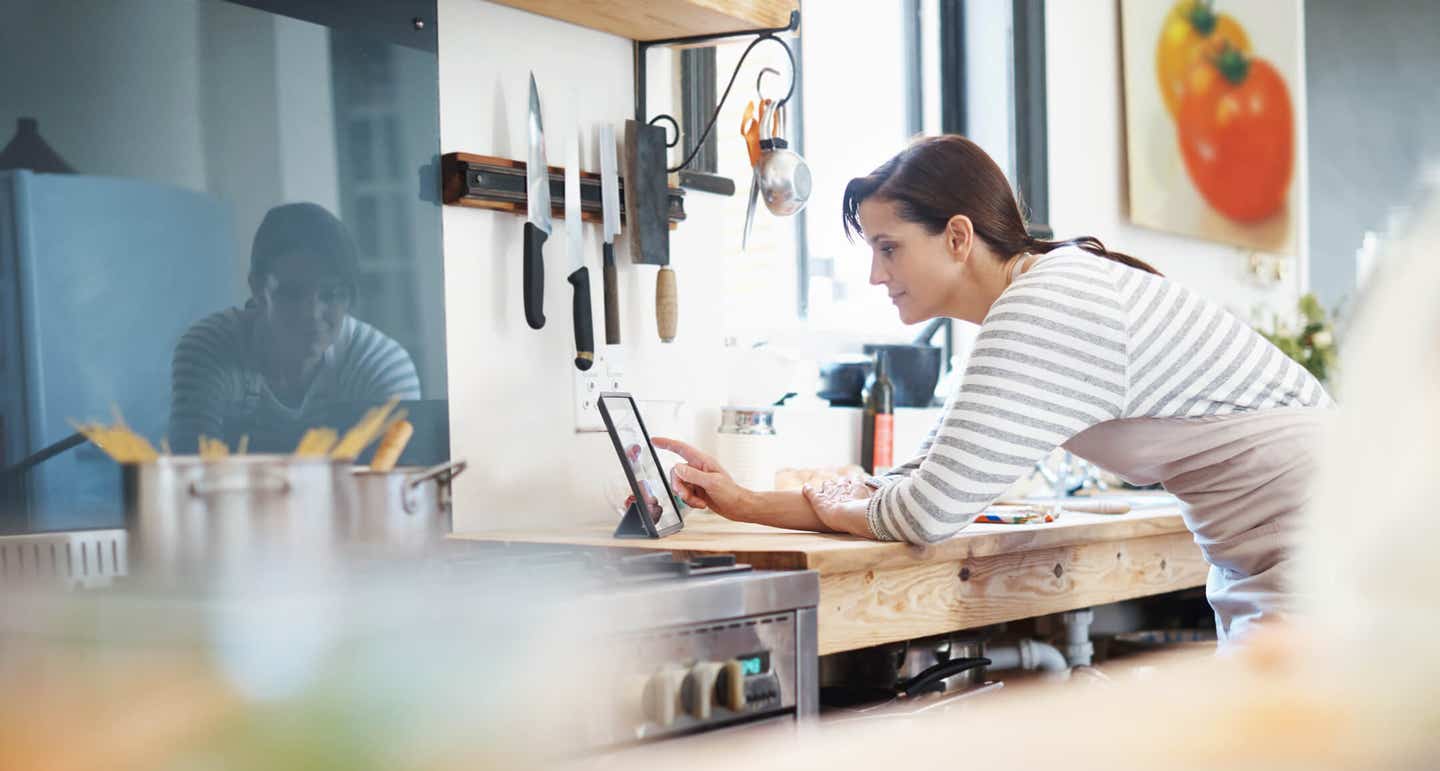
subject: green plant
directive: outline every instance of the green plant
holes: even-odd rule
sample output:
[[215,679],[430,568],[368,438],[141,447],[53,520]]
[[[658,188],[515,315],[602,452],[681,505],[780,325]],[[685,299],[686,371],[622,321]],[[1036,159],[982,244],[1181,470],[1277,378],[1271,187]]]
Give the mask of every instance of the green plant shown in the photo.
[[1272,316],[1269,330],[1257,327],[1257,331],[1286,355],[1301,365],[1323,384],[1327,382],[1337,366],[1338,355],[1333,322],[1330,316],[1314,295],[1307,293],[1300,298],[1297,306],[1299,319],[1293,323]]

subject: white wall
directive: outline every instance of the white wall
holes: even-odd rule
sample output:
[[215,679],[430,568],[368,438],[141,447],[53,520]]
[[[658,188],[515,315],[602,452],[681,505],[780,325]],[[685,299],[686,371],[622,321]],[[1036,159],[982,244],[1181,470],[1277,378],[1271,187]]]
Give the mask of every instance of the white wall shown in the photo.
[[[1110,247],[1148,261],[1170,277],[1248,319],[1256,305],[1291,314],[1305,281],[1306,245],[1302,234],[1300,256],[1290,264],[1285,282],[1260,285],[1247,272],[1249,250],[1141,228],[1129,223],[1125,211],[1125,171],[1118,7],[1117,0],[1064,0],[1046,3],[1046,26],[1049,136],[1050,218],[1058,238],[1086,234],[1097,236]],[[1304,83],[1296,87],[1297,113],[1304,115]],[[1304,234],[1308,203],[1302,195],[1300,232]],[[1306,158],[1303,121],[1296,157]]]
[[[563,220],[557,219],[546,247],[545,328],[536,332],[525,324],[521,295],[522,216],[446,206],[443,215],[452,456],[470,460],[470,470],[457,479],[455,529],[611,519],[604,502],[605,479],[614,479],[617,461],[606,434],[574,434],[571,298]],[[540,92],[549,163],[563,166],[564,140],[576,126],[583,129],[583,168],[599,170],[594,133],[600,122],[610,122],[623,137],[623,121],[633,115],[630,41],[479,0],[439,0],[439,48],[442,152],[461,151],[525,159],[528,74],[533,70]],[[678,281],[680,319],[676,342],[664,345],[657,340],[653,297],[656,267],[631,265],[627,246],[617,247],[627,388],[643,399],[670,401],[645,407],[652,434],[668,431],[710,439],[719,417],[714,408],[723,398],[721,307],[722,264],[708,246],[718,241],[725,219],[720,210],[732,200],[693,192],[686,194],[689,219],[672,232],[671,254]],[[591,271],[597,334],[603,327],[599,272],[600,227],[586,223],[583,248]],[[651,91],[651,113],[666,108]]]

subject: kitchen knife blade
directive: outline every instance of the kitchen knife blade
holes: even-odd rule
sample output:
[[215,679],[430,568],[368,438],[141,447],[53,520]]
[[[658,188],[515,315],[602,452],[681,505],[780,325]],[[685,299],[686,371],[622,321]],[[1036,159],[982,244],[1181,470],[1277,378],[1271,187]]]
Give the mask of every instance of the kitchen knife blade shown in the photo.
[[594,350],[589,275],[584,259],[582,236],[580,176],[579,135],[577,131],[566,140],[566,164],[564,172],[564,187],[567,246],[573,270],[567,279],[573,288],[573,323],[576,349],[575,366],[582,371],[590,369],[594,362]]
[[529,79],[528,153],[526,170],[527,184],[527,220],[524,227],[523,294],[526,319],[531,328],[538,329],[544,327],[543,300],[544,288],[543,245],[551,232],[550,211],[551,207],[548,172],[540,107],[537,86],[532,72]]
[[605,124],[600,127],[599,143],[601,174],[601,191],[604,241],[603,248],[603,274],[605,314],[605,336],[607,345],[617,345],[621,343],[618,300],[617,273],[614,252],[614,242],[620,231],[618,172],[616,157],[616,143],[613,126]]
[[670,267],[668,218],[666,209],[668,202],[666,159],[666,129],[662,126],[654,126],[627,119],[625,139],[626,150],[625,199],[628,229],[631,234],[631,259],[637,263],[658,265],[655,294],[657,329],[662,342],[672,342],[676,334],[678,318],[678,304],[675,273]]

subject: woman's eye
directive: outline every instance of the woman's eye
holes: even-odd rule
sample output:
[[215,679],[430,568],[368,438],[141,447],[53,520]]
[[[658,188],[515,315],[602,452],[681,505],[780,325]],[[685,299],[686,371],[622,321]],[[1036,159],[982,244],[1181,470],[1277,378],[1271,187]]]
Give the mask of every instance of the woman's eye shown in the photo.
[[889,257],[893,256],[895,249],[894,245],[886,245],[881,247],[881,252],[883,256]]

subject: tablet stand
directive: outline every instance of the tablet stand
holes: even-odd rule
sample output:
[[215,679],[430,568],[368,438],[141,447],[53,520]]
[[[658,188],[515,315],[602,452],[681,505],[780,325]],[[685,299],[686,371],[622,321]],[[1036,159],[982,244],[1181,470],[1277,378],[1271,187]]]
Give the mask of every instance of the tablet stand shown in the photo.
[[644,518],[646,514],[637,501],[629,506],[614,533],[614,538],[655,538],[650,529],[646,528]]

